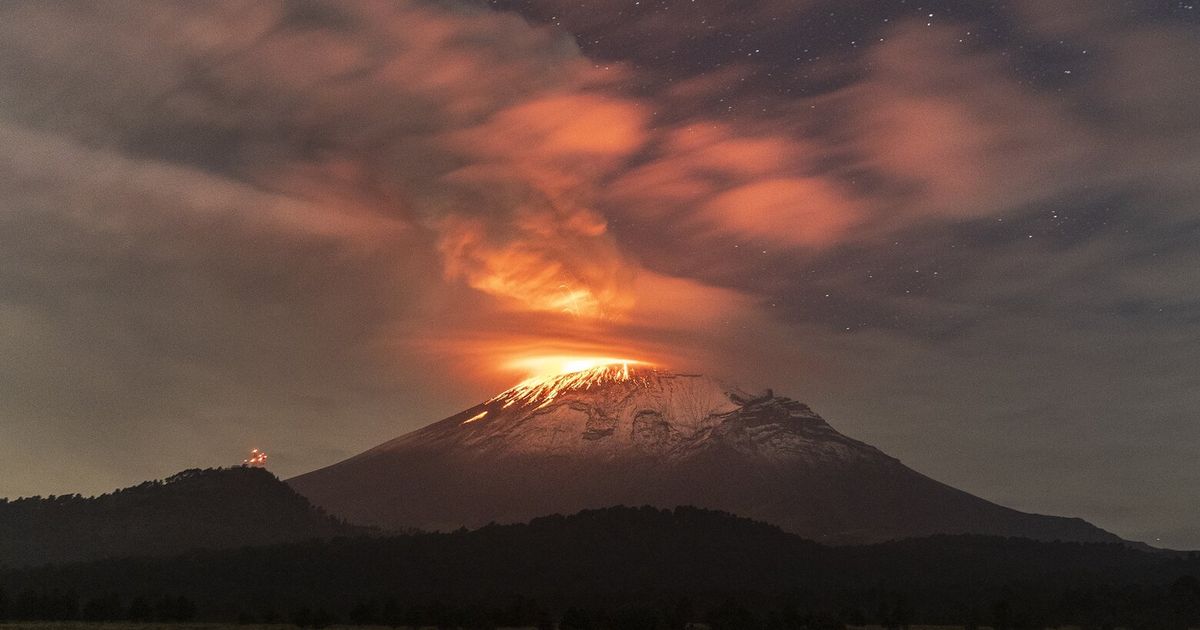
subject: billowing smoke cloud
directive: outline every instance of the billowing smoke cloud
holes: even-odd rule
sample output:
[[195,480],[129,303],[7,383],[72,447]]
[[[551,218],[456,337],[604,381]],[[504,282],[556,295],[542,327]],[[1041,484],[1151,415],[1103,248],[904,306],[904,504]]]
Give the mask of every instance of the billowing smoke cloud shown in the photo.
[[[482,207],[485,212],[456,212],[434,223],[440,235],[438,246],[450,277],[465,279],[470,286],[494,295],[510,298],[529,309],[592,317],[617,316],[628,307],[631,269],[607,234],[606,220],[584,204],[595,197],[599,183],[644,143],[644,111],[628,100],[585,93],[542,96],[499,111],[482,124],[449,134],[450,144],[477,161],[449,173],[441,180],[458,188],[460,197],[452,202],[453,206]],[[504,214],[487,211],[498,202],[508,204]]]
[[[23,127],[25,150],[37,152],[38,144],[67,142],[146,160],[136,174],[166,162],[274,195],[266,205],[252,194],[226,204],[235,221],[272,212],[280,224],[324,235],[338,224],[384,218],[434,233],[446,275],[525,308],[598,316],[627,308],[630,267],[606,232],[605,220],[586,206],[601,178],[643,143],[645,113],[632,101],[603,94],[607,74],[586,63],[560,34],[528,27],[517,18],[464,7],[438,7],[413,3],[301,3],[266,4],[240,3],[202,7],[183,3],[115,8],[15,5],[5,7],[2,73],[6,124]],[[274,212],[280,204],[305,205],[316,211]],[[179,194],[206,196],[208,187],[202,184]],[[123,210],[105,205],[91,214],[119,213]]]

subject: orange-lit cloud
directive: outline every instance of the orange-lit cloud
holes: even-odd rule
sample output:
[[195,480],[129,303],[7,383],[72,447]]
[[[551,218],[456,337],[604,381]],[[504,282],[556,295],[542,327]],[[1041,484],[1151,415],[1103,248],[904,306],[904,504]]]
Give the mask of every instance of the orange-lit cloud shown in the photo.
[[[720,253],[745,240],[810,257],[923,220],[984,216],[1068,190],[1096,143],[1061,105],[1006,78],[995,53],[953,50],[950,27],[897,26],[865,54],[868,62],[856,81],[766,116],[723,116],[670,110],[682,100],[707,98],[751,76],[751,61],[676,83],[657,95],[630,88],[632,69],[616,64],[600,70],[560,31],[533,27],[513,14],[412,2],[294,7],[245,3],[226,13],[182,4],[167,7],[152,50],[130,44],[141,36],[129,26],[146,22],[136,5],[103,16],[80,8],[96,32],[62,27],[80,18],[62,7],[15,9],[6,40],[15,58],[56,67],[102,59],[107,72],[80,72],[82,84],[25,85],[10,76],[14,121],[6,121],[9,135],[35,148],[22,158],[48,173],[60,145],[115,166],[95,181],[137,184],[128,196],[147,195],[164,215],[202,206],[204,222],[277,231],[337,254],[331,269],[349,269],[368,259],[388,292],[370,325],[420,338],[449,318],[465,341],[486,347],[496,361],[534,346],[606,355],[605,346],[653,360],[678,358],[762,310],[760,288]],[[116,202],[84,215],[88,221],[136,227],[142,218]],[[838,110],[835,130],[807,129],[798,122],[813,108]],[[139,155],[94,156],[114,138],[135,138]],[[55,110],[39,100],[54,90],[88,95]],[[647,15],[637,21],[659,28],[663,16]],[[762,3],[753,11],[780,10],[781,3]],[[797,291],[789,276],[769,281]],[[618,241],[621,234],[638,236],[638,246]],[[57,37],[29,39],[28,32],[58,33]]]
[[[544,95],[507,107],[481,124],[445,135],[444,144],[475,162],[446,174],[443,181],[460,188],[460,197],[449,202],[452,212],[433,222],[448,278],[465,281],[469,286],[524,308],[590,318],[620,316],[631,304],[627,283],[634,270],[607,233],[605,219],[585,205],[595,197],[599,179],[645,143],[645,113],[631,100],[586,93]],[[497,200],[509,206],[501,215],[492,211]],[[452,206],[471,205],[478,199],[483,211]]]
[[484,124],[454,133],[451,141],[467,153],[517,162],[538,162],[546,166],[571,160],[577,168],[586,167],[584,161],[594,164],[604,164],[606,159],[623,157],[640,148],[647,134],[644,128],[647,115],[641,106],[628,99],[585,92],[538,96],[499,111]]
[[695,234],[754,240],[789,247],[820,248],[843,240],[849,230],[867,218],[864,206],[839,179],[818,174],[805,177],[804,173],[814,170],[817,147],[786,134],[745,133],[725,124],[693,124],[667,133],[660,143],[655,159],[626,172],[616,181],[611,192],[615,204],[632,206],[646,216],[658,216]]
[[961,46],[954,28],[910,24],[897,26],[871,53],[871,72],[864,80],[825,99],[823,104],[846,112],[843,119],[850,145],[830,149],[847,150],[858,157],[859,166],[870,169],[895,185],[886,221],[895,220],[897,211],[905,222],[919,216],[960,218],[989,215],[1052,196],[1075,184],[1080,174],[1094,167],[1095,141],[1058,99],[1032,91],[1006,72],[1004,57],[993,52],[974,52]]
[[495,227],[482,220],[453,216],[440,221],[438,246],[449,279],[465,281],[471,287],[500,298],[518,308],[593,318],[620,315],[630,303],[625,284],[629,272],[613,245],[602,232],[585,229],[580,233],[571,221],[556,222],[548,218],[546,223],[533,226],[509,225],[504,236],[488,234]]
[[476,302],[466,307],[459,301],[432,315],[437,325],[424,326],[418,338],[397,330],[393,348],[396,356],[408,356],[414,353],[435,357],[435,363],[450,365],[476,382],[490,383],[492,387],[506,387],[539,367],[558,369],[569,362],[600,357],[612,357],[637,361],[675,370],[701,370],[713,367],[713,355],[741,342],[749,331],[761,331],[770,328],[753,297],[734,290],[712,287],[696,281],[641,270],[628,283],[632,299],[624,317],[599,319],[566,317],[556,313],[507,310],[493,301]]
[[850,228],[863,219],[863,211],[828,179],[814,178],[780,178],[759,180],[724,191],[714,197],[703,206],[703,212],[709,220],[734,234],[767,242],[817,247],[840,240]]

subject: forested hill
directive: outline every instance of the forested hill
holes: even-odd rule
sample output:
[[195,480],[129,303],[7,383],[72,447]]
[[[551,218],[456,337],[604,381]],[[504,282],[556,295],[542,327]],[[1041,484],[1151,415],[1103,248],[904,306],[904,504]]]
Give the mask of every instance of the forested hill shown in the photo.
[[[355,537],[267,547],[193,553],[174,558],[114,560],[0,573],[0,589],[9,592],[13,618],[35,617],[39,594],[70,593],[80,608],[93,599],[118,603],[180,596],[193,603],[200,619],[270,621],[317,618],[373,624],[486,627],[529,624],[581,615],[610,620],[590,627],[682,628],[667,618],[678,613],[697,620],[734,614],[736,623],[716,623],[713,627],[754,628],[774,614],[812,616],[849,622],[987,623],[1023,627],[1122,622],[1127,627],[1160,629],[1200,625],[1200,555],[1152,553],[1110,543],[1052,543],[974,536],[944,536],[854,547],[825,547],[767,525],[723,513],[690,508],[667,510],[619,507],[537,519],[524,525],[493,525],[472,531],[387,537]],[[627,613],[643,620],[630,625],[615,620]],[[120,606],[112,605],[113,618],[120,618]]]
[[71,495],[0,500],[0,566],[18,566],[113,557],[170,555],[201,548],[223,548],[280,543],[358,533],[362,530],[347,525],[311,506],[308,501],[263,468],[240,467],[223,469],[186,470],[164,480],[148,482],[95,497]]

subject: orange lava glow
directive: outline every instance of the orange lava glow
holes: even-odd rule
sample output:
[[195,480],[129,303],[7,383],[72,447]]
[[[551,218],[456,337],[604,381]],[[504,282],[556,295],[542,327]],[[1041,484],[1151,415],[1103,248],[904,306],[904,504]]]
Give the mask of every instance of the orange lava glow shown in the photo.
[[591,370],[600,367],[612,366],[649,365],[646,361],[623,358],[568,355],[547,355],[521,358],[510,362],[508,367],[525,372],[530,380],[540,378],[552,377]]
[[518,363],[527,367],[533,375],[512,388],[500,394],[488,402],[503,402],[505,408],[517,404],[537,404],[537,408],[546,407],[565,392],[589,389],[608,384],[634,380],[636,376],[631,373],[630,366],[651,366],[644,361],[606,357],[587,357],[554,356],[523,359]]
[[247,459],[243,460],[242,465],[252,467],[265,467],[268,457],[266,453],[254,447],[250,452],[250,453]]
[[484,418],[488,413],[487,411],[483,411],[463,421],[461,424],[468,424]]

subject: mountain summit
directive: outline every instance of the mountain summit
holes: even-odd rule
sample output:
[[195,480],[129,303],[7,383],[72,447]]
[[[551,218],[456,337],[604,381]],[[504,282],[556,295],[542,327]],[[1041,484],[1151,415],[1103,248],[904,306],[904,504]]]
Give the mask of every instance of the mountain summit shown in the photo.
[[316,504],[353,522],[388,527],[447,529],[526,520],[537,516],[612,505],[694,506],[718,509],[776,524],[786,530],[826,543],[862,543],[942,533],[970,533],[1072,541],[1120,541],[1118,537],[1077,519],[1028,514],[1002,507],[927,478],[873,447],[840,434],[804,403],[774,395],[773,391],[749,392],[702,375],[673,373],[638,365],[611,364],[554,376],[531,379],[479,405],[333,465],[289,480],[293,487]]

